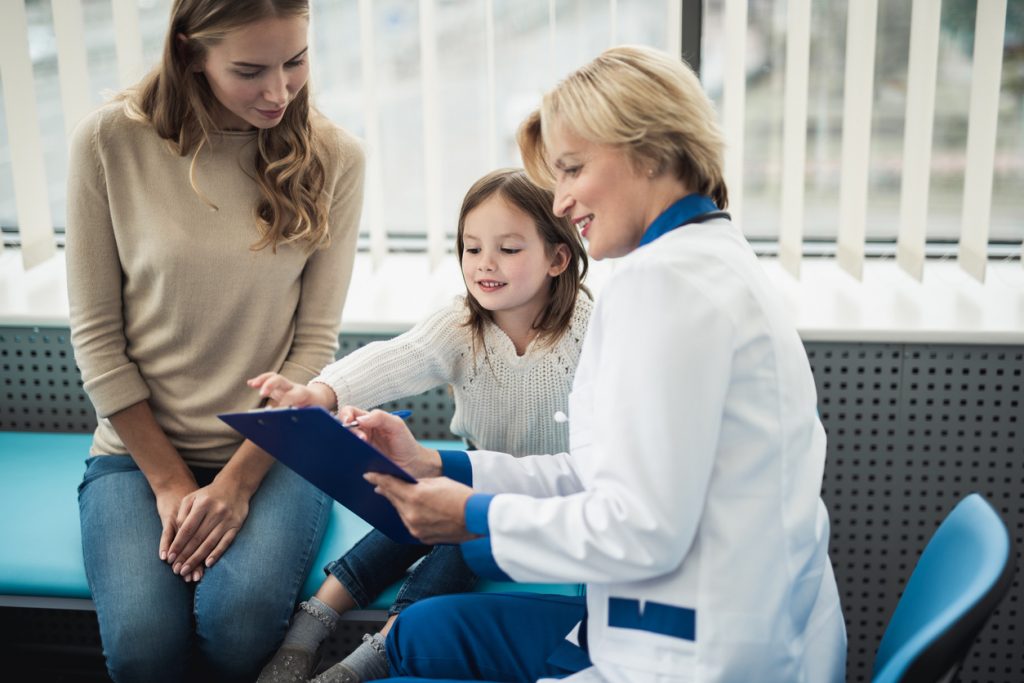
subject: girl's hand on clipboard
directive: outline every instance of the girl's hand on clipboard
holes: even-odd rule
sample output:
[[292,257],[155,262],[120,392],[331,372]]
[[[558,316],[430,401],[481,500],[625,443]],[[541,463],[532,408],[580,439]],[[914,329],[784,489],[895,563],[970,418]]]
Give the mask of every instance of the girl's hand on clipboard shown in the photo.
[[297,384],[277,373],[267,372],[247,380],[247,385],[258,391],[260,396],[274,405],[282,407],[290,406],[294,407],[321,406],[328,410],[334,410],[336,399],[333,390],[325,384],[315,383],[308,385]]
[[441,460],[438,451],[425,448],[418,443],[401,417],[378,409],[368,412],[353,406],[344,406],[338,412],[338,419],[345,425],[355,425],[350,427],[352,433],[370,444],[418,480],[441,476]]

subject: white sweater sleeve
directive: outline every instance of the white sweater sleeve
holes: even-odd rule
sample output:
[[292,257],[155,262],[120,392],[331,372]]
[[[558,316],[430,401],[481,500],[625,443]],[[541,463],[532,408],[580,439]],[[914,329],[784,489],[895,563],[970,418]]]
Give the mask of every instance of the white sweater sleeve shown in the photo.
[[461,325],[465,318],[464,309],[457,303],[435,313],[405,333],[389,340],[371,343],[330,364],[312,381],[325,383],[335,391],[339,406],[347,404],[370,408],[395,399],[415,395],[439,385],[451,382],[456,371],[455,367],[467,345],[469,329]]

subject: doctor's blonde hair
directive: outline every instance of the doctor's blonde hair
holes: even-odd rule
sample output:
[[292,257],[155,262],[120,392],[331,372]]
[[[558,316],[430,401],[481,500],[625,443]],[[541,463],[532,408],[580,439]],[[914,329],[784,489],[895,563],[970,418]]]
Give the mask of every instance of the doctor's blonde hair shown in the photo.
[[639,46],[620,46],[609,49],[570,75],[544,96],[540,107],[528,116],[519,129],[517,138],[526,170],[534,182],[552,188],[555,180],[544,145],[544,133],[560,124],[589,142],[623,148],[637,167],[651,169],[655,175],[670,171],[692,191],[710,196],[720,209],[727,208],[728,196],[723,174],[724,139],[716,122],[714,107],[693,71],[679,59],[657,50]]
[[[160,62],[139,83],[118,95],[128,117],[150,124],[178,156],[192,155],[190,181],[196,194],[214,210],[217,206],[202,193],[195,180],[195,164],[202,147],[210,144],[210,134],[217,130],[214,117],[220,105],[203,73],[194,68],[203,63],[208,49],[222,40],[231,32],[261,20],[286,17],[309,17],[309,0],[175,0]],[[276,126],[256,131],[255,180],[260,192],[253,215],[261,238],[252,248],[257,250],[303,240],[313,249],[329,242],[327,198],[324,191],[326,177],[322,148],[311,119],[316,113],[311,104],[308,81],[288,105],[282,119]]]

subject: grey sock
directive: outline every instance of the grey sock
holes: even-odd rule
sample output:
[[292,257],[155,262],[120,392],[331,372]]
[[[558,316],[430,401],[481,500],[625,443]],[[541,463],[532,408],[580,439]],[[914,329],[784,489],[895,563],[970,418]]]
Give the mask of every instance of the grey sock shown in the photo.
[[316,652],[320,645],[333,631],[340,616],[335,610],[314,596],[302,604],[296,613],[282,644],[282,648]]
[[372,635],[368,634],[364,635],[362,644],[347,657],[315,678],[312,683],[357,683],[389,677],[389,667],[384,644],[384,638],[381,634],[377,633]]

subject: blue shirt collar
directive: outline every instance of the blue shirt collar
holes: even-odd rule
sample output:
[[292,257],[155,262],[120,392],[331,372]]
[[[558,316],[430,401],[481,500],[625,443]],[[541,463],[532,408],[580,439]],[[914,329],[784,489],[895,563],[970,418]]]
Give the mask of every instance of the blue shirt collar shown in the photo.
[[694,193],[686,196],[674,203],[658,216],[650,226],[645,231],[638,246],[642,246],[651,242],[665,234],[691,221],[696,217],[706,213],[718,211],[718,207],[709,196]]

